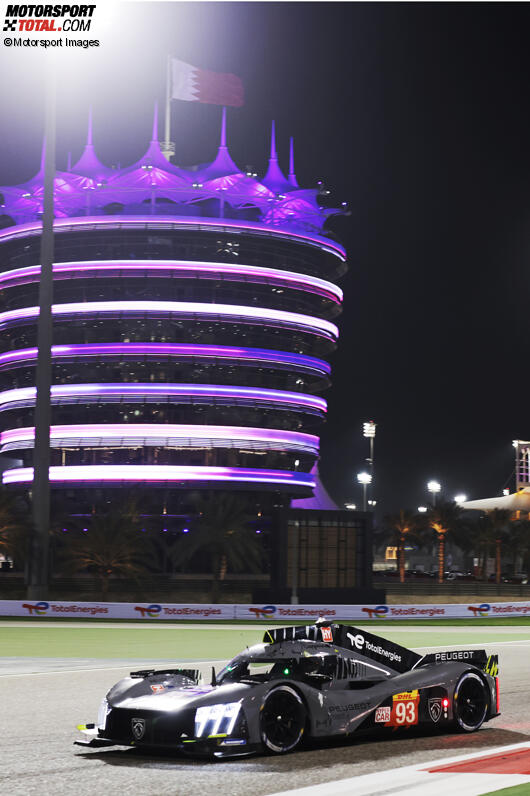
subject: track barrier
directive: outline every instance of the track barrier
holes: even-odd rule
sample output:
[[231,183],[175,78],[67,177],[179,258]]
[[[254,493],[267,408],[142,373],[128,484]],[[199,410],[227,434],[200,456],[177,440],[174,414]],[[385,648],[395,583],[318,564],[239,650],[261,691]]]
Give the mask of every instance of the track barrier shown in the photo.
[[480,620],[484,618],[530,616],[530,602],[518,602],[416,605],[309,605],[287,604],[280,605],[236,604],[201,604],[97,602],[0,600],[0,617],[47,617],[95,619],[166,620],[216,620],[313,621],[322,616],[334,621],[342,620],[368,622],[376,622],[381,620],[463,618]]

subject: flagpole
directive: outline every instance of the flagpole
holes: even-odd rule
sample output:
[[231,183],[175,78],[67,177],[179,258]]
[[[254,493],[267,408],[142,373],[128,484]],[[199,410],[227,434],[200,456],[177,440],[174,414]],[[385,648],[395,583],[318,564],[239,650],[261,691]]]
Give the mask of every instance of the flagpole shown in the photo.
[[37,341],[38,353],[36,373],[35,435],[33,456],[34,472],[32,488],[32,511],[33,525],[30,543],[27,582],[27,599],[32,600],[44,600],[48,599],[49,577],[50,484],[49,479],[50,451],[50,429],[51,415],[50,396],[52,372],[51,350],[53,327],[52,315],[54,240],[54,195],[56,128],[56,73],[53,61],[48,59],[45,89],[45,142],[43,206],[40,259],[41,269],[39,288],[39,311],[37,327]]
[[171,141],[171,134],[170,130],[171,126],[171,56],[167,55],[166,74],[166,93],[165,116],[165,135],[164,142],[162,146],[162,151],[166,158],[170,161],[175,152],[173,143]]

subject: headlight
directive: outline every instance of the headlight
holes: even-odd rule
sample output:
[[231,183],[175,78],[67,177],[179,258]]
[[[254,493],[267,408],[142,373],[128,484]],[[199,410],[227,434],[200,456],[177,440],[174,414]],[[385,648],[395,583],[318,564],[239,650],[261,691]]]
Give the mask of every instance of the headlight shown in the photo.
[[195,715],[195,737],[209,737],[221,735],[229,735],[233,729],[241,706],[239,702],[210,705],[197,708]]
[[106,720],[107,716],[110,711],[110,707],[106,698],[104,698],[101,703],[98,711],[97,724],[98,729],[105,730]]

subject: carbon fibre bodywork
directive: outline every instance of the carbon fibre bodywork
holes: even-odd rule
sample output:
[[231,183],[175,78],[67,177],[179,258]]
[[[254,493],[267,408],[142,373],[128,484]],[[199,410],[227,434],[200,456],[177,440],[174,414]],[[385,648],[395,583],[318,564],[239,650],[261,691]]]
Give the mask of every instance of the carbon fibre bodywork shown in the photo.
[[320,738],[350,735],[357,731],[378,729],[391,735],[397,729],[417,726],[473,731],[498,714],[498,662],[496,656],[487,657],[483,650],[460,650],[421,655],[361,629],[318,620],[317,624],[267,630],[263,642],[246,649],[232,660],[208,686],[201,683],[199,671],[179,669],[135,672],[112,687],[103,701],[97,724],[79,726],[91,739],[84,745],[131,745],[144,748],[161,747],[199,755],[218,756],[247,754],[254,751],[287,752],[297,747],[305,737]]

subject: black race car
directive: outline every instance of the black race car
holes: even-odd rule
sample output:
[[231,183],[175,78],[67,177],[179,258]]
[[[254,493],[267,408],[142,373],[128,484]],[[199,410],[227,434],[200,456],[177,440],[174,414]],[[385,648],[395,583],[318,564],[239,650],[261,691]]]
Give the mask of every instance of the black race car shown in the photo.
[[437,652],[423,656],[362,629],[319,620],[316,624],[266,630],[263,643],[254,645],[235,657],[217,676],[212,669],[212,683],[202,685],[200,671],[192,669],[136,670],[112,687],[102,702],[96,724],[78,725],[88,739],[76,743],[91,746],[127,745],[148,749],[155,747],[208,756],[240,755],[258,751],[281,754],[297,749],[305,739],[352,735],[357,731],[379,729],[391,736],[396,729],[419,726],[471,732],[499,714],[498,658],[479,649]]

